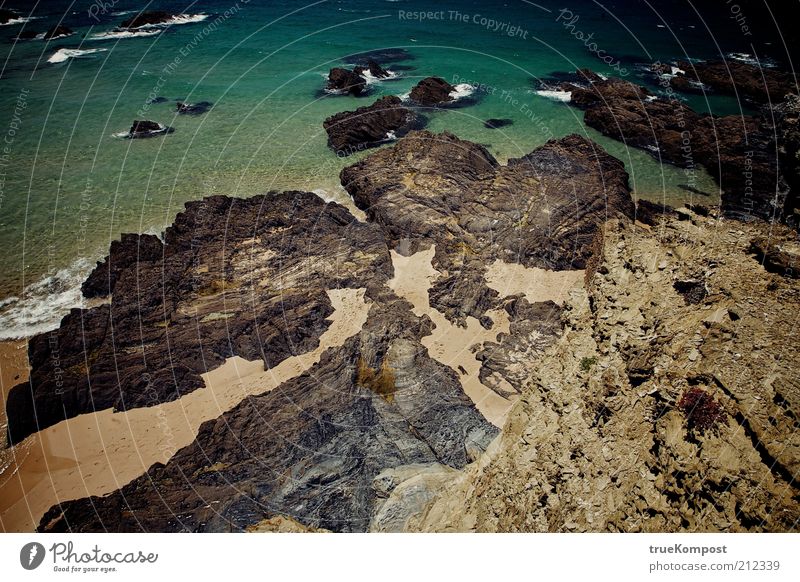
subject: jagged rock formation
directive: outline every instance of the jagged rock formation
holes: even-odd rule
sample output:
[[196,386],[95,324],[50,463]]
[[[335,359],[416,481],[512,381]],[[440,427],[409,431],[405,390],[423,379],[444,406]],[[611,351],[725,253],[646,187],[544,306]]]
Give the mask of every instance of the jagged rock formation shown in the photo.
[[562,88],[571,91],[571,104],[585,110],[584,123],[606,135],[632,146],[645,149],[660,160],[687,168],[702,165],[720,184],[722,191],[722,208],[727,215],[744,220],[755,218],[774,220],[794,213],[794,206],[785,202],[786,196],[779,186],[780,178],[774,133],[766,119],[756,116],[716,116],[700,115],[678,100],[659,98],[642,86],[616,78],[603,80],[582,72],[588,82],[582,85],[565,83]]
[[344,94],[351,94],[355,96],[361,96],[366,90],[366,81],[364,77],[353,71],[343,68],[337,67],[330,70],[326,87],[328,91]]
[[379,63],[372,59],[368,59],[365,66],[356,66],[353,70],[354,73],[362,77],[366,77],[367,71],[374,79],[383,79],[388,78],[391,76],[389,72],[381,67]]
[[410,92],[410,98],[415,102],[423,106],[429,107],[448,103],[454,100],[452,93],[455,91],[455,87],[443,79],[438,77],[427,77],[415,85]]
[[358,108],[354,111],[341,112],[326,119],[322,124],[328,135],[328,144],[339,156],[346,156],[370,147],[374,147],[403,135],[411,129],[422,125],[425,121],[403,105],[399,97],[393,96],[384,96],[370,106]]
[[[603,256],[586,292],[576,289],[564,310],[565,333],[531,371],[527,388],[511,413],[500,441],[482,461],[461,474],[417,491],[415,497],[433,500],[404,508],[402,494],[390,497],[396,514],[402,515],[405,530],[549,531],[789,531],[797,528],[800,517],[800,490],[795,479],[800,467],[800,443],[797,439],[800,389],[795,377],[800,358],[795,347],[796,323],[791,316],[800,304],[800,282],[765,270],[749,253],[750,238],[767,235],[777,245],[794,242],[796,234],[777,225],[733,223],[683,210],[684,220],[665,214],[653,229],[612,221],[606,226]],[[721,407],[721,418],[705,431],[683,404],[686,393],[698,391]],[[707,291],[699,302],[691,302],[675,288],[676,281],[697,280]]]
[[653,66],[653,71],[663,75],[669,75],[669,82],[673,89],[684,92],[701,93],[713,92],[735,96],[744,101],[751,101],[759,104],[766,103],[778,104],[789,94],[798,92],[790,74],[767,67],[758,67],[734,60],[689,63],[685,61],[678,61],[675,65],[658,63]]
[[155,237],[128,236],[112,247],[112,255],[97,267],[83,288],[91,294],[102,293],[111,282],[112,302],[89,310],[74,309],[62,322],[59,331],[33,337],[29,343],[31,382],[14,387],[8,394],[9,442],[16,442],[35,431],[76,415],[111,407],[122,410],[170,401],[203,385],[200,374],[223,363],[226,358],[237,355],[249,360],[262,360],[270,368],[293,354],[313,348],[328,325],[325,319],[332,310],[325,288],[379,286],[392,274],[388,250],[378,227],[357,222],[341,205],[326,204],[312,193],[286,192],[240,200],[219,196],[188,204],[165,234],[164,249]]
[[430,291],[430,303],[450,320],[463,324],[467,315],[480,319],[497,301],[497,293],[487,287],[483,276],[487,265],[495,259],[536,267],[559,270],[584,268],[592,253],[592,242],[606,216],[633,217],[633,209],[624,166],[594,143],[575,135],[552,141],[528,155],[501,166],[485,148],[447,133],[435,134],[423,131],[411,133],[393,148],[382,150],[340,172],[343,185],[372,221],[382,226],[390,243],[412,253],[436,244],[435,266],[442,274]]
[[[154,465],[148,473],[109,496],[89,498],[56,506],[41,520],[42,531],[240,531],[276,515],[285,515],[307,526],[337,531],[366,531],[378,498],[372,481],[385,469],[413,464],[439,464],[462,469],[470,459],[468,450],[483,451],[498,432],[480,415],[462,390],[454,371],[431,359],[418,341],[430,331],[430,321],[412,314],[408,303],[384,291],[373,290],[374,304],[365,328],[342,347],[327,351],[318,365],[271,392],[246,399],[231,411],[203,425],[195,442],[177,453],[166,465]],[[391,370],[391,389],[380,393],[364,377],[364,368]]]
[[102,262],[98,262],[96,266],[81,286],[82,295],[87,298],[103,297],[112,294],[118,278],[128,269],[137,269],[137,265],[141,263],[149,263],[163,258],[164,247],[160,239],[154,235],[125,233],[119,241],[112,241],[108,255]]

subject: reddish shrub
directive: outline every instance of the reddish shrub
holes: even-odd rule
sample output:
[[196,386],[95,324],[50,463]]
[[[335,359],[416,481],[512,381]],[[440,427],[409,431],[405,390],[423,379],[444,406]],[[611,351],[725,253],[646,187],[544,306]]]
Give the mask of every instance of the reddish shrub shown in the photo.
[[715,399],[700,388],[694,387],[685,392],[678,403],[678,408],[683,412],[686,417],[689,428],[703,433],[707,430],[713,429],[719,424],[728,424],[727,415],[723,408]]

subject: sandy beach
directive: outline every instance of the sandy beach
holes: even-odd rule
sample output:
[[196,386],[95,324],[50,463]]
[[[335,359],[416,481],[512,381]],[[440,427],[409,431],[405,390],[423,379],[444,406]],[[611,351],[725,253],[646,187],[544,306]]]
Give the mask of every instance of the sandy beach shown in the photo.
[[180,449],[193,441],[201,424],[228,411],[248,396],[264,393],[299,375],[315,364],[326,349],[341,345],[345,340],[358,332],[366,321],[369,305],[365,300],[363,289],[328,290],[335,312],[330,316],[331,325],[320,338],[320,346],[311,352],[289,358],[270,370],[265,370],[262,361],[250,362],[238,357],[230,358],[221,366],[203,375],[207,387],[190,393],[178,400],[147,408],[139,408],[123,413],[114,413],[109,409],[72,418],[32,435],[8,451],[12,456],[11,463],[0,476],[0,530],[8,532],[33,531],[48,508],[60,502],[114,491],[142,474],[156,462],[165,463]]

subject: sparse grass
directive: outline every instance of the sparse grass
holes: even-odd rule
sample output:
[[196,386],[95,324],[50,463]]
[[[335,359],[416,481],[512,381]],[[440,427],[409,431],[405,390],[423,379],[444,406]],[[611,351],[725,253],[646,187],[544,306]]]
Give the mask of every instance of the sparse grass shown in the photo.
[[362,357],[359,357],[357,367],[357,376],[356,381],[357,385],[364,387],[381,396],[388,402],[392,402],[394,398],[395,387],[395,375],[393,371],[389,366],[385,357],[379,369],[374,369],[368,366]]
[[593,356],[591,357],[585,357],[581,359],[580,366],[584,372],[588,372],[597,362],[597,358]]

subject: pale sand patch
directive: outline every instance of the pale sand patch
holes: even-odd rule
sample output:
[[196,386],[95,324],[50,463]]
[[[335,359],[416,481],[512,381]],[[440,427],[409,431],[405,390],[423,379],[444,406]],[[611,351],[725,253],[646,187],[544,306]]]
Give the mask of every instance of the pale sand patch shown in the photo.
[[435,251],[435,245],[429,249],[406,257],[392,251],[392,258],[395,274],[389,285],[397,294],[412,303],[414,313],[419,316],[428,315],[436,325],[431,335],[422,338],[421,342],[429,351],[431,357],[456,371],[465,392],[488,421],[501,428],[514,399],[506,399],[481,383],[479,378],[480,364],[470,348],[488,341],[496,341],[498,333],[509,331],[508,314],[503,310],[494,310],[487,313],[495,323],[491,330],[485,330],[475,318],[469,316],[466,328],[453,325],[437,310],[430,307],[428,292],[434,279],[440,274],[431,264]]
[[[419,316],[428,315],[436,325],[432,334],[420,340],[433,358],[456,371],[465,392],[487,420],[502,429],[508,413],[518,396],[504,398],[481,382],[479,375],[481,364],[475,357],[473,351],[483,343],[496,341],[499,333],[508,333],[510,324],[507,312],[502,309],[488,311],[487,315],[495,322],[491,330],[484,329],[476,318],[468,317],[466,328],[453,325],[437,310],[430,307],[428,291],[439,273],[431,264],[436,251],[433,247],[407,257],[391,251],[395,274],[389,285],[397,294],[412,303],[414,313]],[[583,283],[584,271],[551,271],[505,263],[498,260],[487,268],[487,285],[504,297],[521,293],[531,302],[552,301],[560,305],[568,298],[570,289]],[[514,390],[505,380],[494,375],[493,380],[509,391]]]
[[497,291],[503,297],[522,293],[529,302],[540,302],[551,300],[561,306],[568,299],[570,290],[578,285],[582,285],[586,272],[582,270],[560,271],[553,271],[537,268],[531,268],[515,263],[506,263],[498,259],[487,268],[486,277],[488,287]]
[[266,372],[261,361],[250,362],[238,357],[231,358],[218,368],[203,375],[207,387],[190,392],[179,400],[147,408],[138,408],[121,414],[106,410],[72,418],[32,435],[13,448],[16,464],[0,476],[0,529],[7,531],[32,531],[46,511],[56,503],[114,491],[141,475],[156,462],[166,463],[176,451],[194,441],[201,423],[220,416],[250,395],[262,394],[299,375],[315,364],[326,349],[342,345],[346,339],[358,333],[366,321],[369,308],[364,296],[364,289],[342,289],[328,291],[334,310],[329,328],[321,335],[319,347],[311,352],[289,358]]

